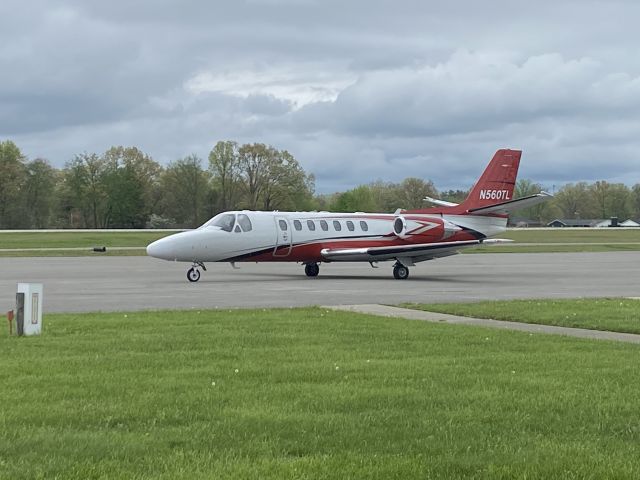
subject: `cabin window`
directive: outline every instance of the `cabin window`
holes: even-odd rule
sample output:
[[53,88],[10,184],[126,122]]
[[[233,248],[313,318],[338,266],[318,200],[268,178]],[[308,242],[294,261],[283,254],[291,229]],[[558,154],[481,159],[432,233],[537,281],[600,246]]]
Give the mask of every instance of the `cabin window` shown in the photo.
[[237,220],[238,223],[244,232],[248,232],[252,230],[252,224],[248,216],[244,214],[239,214]]
[[355,229],[354,225],[352,221],[347,221],[346,223],[348,230],[353,232]]
[[337,231],[341,231],[342,228],[340,222],[336,220],[333,221],[334,229]]
[[328,225],[326,221],[325,220],[321,220],[320,223],[321,229],[324,231],[328,231]]
[[294,226],[295,230],[300,231],[302,230],[302,225],[300,221],[298,220],[294,220]]
[[279,225],[281,230],[283,231],[287,231],[288,229],[287,223],[286,221],[281,219],[280,221],[279,219]]
[[308,220],[307,223],[307,225],[310,231],[315,231],[316,227],[314,222],[312,220]]
[[360,226],[363,231],[368,231],[368,224],[364,221],[360,221]]
[[235,223],[235,214],[222,214],[216,217],[206,226],[215,226],[219,228],[224,231],[231,232]]

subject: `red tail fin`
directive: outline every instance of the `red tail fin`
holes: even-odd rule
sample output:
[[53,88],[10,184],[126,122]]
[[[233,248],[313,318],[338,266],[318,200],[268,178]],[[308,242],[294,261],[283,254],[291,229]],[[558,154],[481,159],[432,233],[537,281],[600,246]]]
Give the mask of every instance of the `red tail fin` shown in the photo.
[[507,201],[512,200],[521,156],[522,152],[518,150],[500,149],[494,155],[491,161],[480,178],[474,186],[466,199],[460,206],[465,210],[479,208]]
[[408,211],[408,213],[465,214],[471,210],[498,204],[512,200],[522,151],[518,150],[501,149],[496,152],[480,178],[471,190],[468,196],[460,205],[442,206]]

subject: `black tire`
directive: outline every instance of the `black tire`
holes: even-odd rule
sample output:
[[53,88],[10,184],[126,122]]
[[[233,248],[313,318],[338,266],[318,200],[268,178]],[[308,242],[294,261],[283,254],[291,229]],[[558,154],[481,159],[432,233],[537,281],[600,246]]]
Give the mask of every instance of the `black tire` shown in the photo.
[[393,269],[393,274],[395,279],[402,280],[407,279],[409,276],[409,269],[403,265],[399,264],[396,264]]
[[317,277],[319,273],[320,268],[318,264],[306,264],[305,267],[305,274],[309,277]]
[[192,267],[187,272],[187,279],[191,282],[197,282],[200,278],[201,275],[199,270]]

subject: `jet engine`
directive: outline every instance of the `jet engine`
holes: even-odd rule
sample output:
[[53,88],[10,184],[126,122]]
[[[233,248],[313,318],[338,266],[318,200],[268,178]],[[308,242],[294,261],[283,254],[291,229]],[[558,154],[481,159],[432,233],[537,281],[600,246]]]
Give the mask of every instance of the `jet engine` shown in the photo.
[[403,238],[406,236],[407,224],[406,220],[403,216],[399,216],[395,218],[393,225],[393,229],[395,234],[400,237]]
[[401,238],[406,239],[410,238],[412,242],[423,243],[436,242],[448,239],[462,229],[453,223],[441,218],[407,218],[400,216],[395,218],[393,225],[394,234]]

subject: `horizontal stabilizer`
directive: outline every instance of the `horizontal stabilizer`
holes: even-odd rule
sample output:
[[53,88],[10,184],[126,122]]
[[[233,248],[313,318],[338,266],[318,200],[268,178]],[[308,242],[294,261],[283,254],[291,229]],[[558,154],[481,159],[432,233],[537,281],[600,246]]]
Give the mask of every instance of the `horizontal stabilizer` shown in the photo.
[[457,203],[449,202],[429,197],[425,197],[423,200],[427,202],[431,203],[435,205],[447,207],[454,207],[460,205]]
[[542,191],[541,193],[534,195],[496,204],[478,208],[470,209],[468,213],[477,214],[505,214],[507,215],[516,210],[532,207],[554,197],[550,194]]

